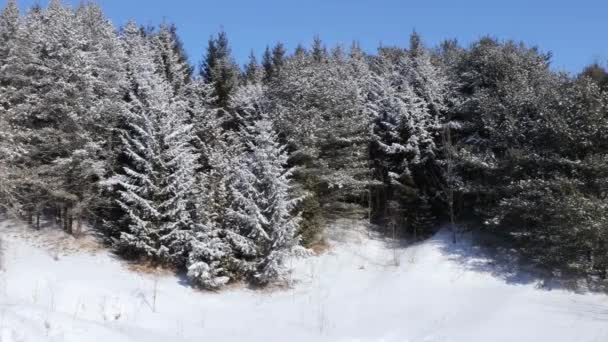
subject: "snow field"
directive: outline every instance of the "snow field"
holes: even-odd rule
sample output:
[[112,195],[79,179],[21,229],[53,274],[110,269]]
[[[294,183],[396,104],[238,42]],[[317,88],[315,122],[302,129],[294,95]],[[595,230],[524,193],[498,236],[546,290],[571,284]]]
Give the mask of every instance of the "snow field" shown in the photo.
[[[608,296],[597,294],[579,294],[563,290],[540,290],[533,281],[509,279],[468,266],[488,262],[466,241],[453,246],[447,231],[415,246],[394,248],[381,239],[368,236],[357,221],[336,223],[330,230],[331,249],[323,255],[293,261],[293,288],[256,291],[237,285],[217,293],[199,291],[190,287],[184,277],[165,273],[157,275],[131,271],[125,263],[103,249],[75,247],[81,243],[58,233],[37,235],[5,222],[0,225],[0,234],[4,251],[2,272],[0,278],[0,342],[165,341],[316,341],[365,342],[513,341],[567,341],[602,342],[608,340]],[[53,244],[62,246],[61,250],[53,249]]]

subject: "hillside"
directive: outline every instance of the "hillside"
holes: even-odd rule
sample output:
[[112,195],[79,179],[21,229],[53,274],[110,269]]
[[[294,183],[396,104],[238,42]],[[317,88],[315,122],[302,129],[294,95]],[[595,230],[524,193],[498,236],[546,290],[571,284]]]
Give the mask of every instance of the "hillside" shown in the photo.
[[56,230],[40,234],[7,222],[0,224],[3,252],[0,285],[0,342],[65,341],[211,341],[410,341],[606,341],[608,337],[608,296],[595,294],[578,294],[564,290],[540,290],[534,281],[520,274],[514,277],[505,276],[467,241],[452,246],[448,233],[442,232],[418,245],[393,249],[385,241],[368,235],[357,221],[342,220],[330,228],[330,249],[322,255],[293,262],[293,288],[257,291],[239,285],[217,293],[195,291],[180,277],[165,273],[157,276],[136,271],[96,245],[91,237],[76,240]]

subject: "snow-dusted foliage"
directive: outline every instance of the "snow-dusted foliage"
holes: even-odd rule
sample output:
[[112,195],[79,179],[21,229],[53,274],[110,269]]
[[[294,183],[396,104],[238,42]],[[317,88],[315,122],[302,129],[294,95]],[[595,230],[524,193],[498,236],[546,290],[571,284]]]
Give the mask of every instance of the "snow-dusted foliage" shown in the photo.
[[[28,175],[21,178],[18,185],[21,197],[20,202],[27,202],[23,209],[26,216],[32,215],[43,207],[59,206],[64,213],[66,230],[70,231],[73,217],[79,220],[89,214],[96,201],[94,194],[98,181],[106,166],[103,160],[108,157],[106,146],[110,144],[107,126],[102,122],[111,122],[114,116],[121,111],[120,92],[124,77],[120,62],[121,51],[113,28],[95,5],[82,5],[76,11],[64,6],[58,1],[51,1],[47,9],[37,8],[30,10],[17,26],[9,24],[13,36],[3,54],[3,65],[0,72],[3,114],[18,133],[12,138],[27,151],[18,161]],[[7,9],[7,17],[15,18],[11,3]]]
[[288,257],[299,252],[303,252],[299,247],[297,234],[299,218],[294,212],[298,199],[293,197],[291,179],[291,171],[285,168],[288,157],[284,147],[280,145],[272,123],[268,118],[266,113],[262,112],[259,119],[246,128],[247,144],[247,151],[243,167],[239,170],[237,181],[232,190],[235,198],[228,215],[238,229],[239,235],[244,236],[252,240],[255,244],[259,258],[256,262],[254,276],[257,282],[265,284],[275,281],[286,281],[286,270],[285,263]]
[[293,197],[291,173],[286,167],[288,157],[284,147],[280,145],[272,124],[265,113],[264,98],[260,85],[249,84],[236,91],[231,106],[237,110],[240,128],[236,133],[229,131],[214,141],[207,158],[209,169],[201,189],[199,200],[199,217],[201,224],[194,229],[196,238],[188,264],[188,275],[195,282],[207,288],[217,288],[229,281],[241,279],[248,279],[260,284],[285,281],[287,272],[285,262],[288,257],[300,252],[297,235],[299,218],[296,212],[297,199]]
[[0,14],[0,42],[2,42],[2,47],[0,47],[0,66],[3,66],[7,61],[10,51],[15,48],[16,40],[21,20],[18,6],[16,0],[9,0]]
[[[429,199],[434,202],[441,192],[436,185],[438,177],[443,177],[438,166],[441,162],[439,155],[441,141],[441,117],[445,108],[445,95],[447,91],[447,83],[442,77],[440,68],[431,63],[430,53],[420,42],[418,35],[413,34],[411,38],[411,46],[409,50],[394,48],[383,48],[373,60],[372,66],[373,74],[368,82],[368,90],[367,109],[372,118],[371,162],[375,178],[383,184],[375,188],[375,196],[384,200],[377,202],[375,210],[390,219],[393,224],[397,224],[416,234],[420,221],[428,221],[432,217],[429,206]],[[429,227],[433,225],[426,222],[425,226]]]
[[189,278],[195,283],[203,287],[213,289],[220,287],[231,281],[241,279],[249,267],[245,259],[250,260],[256,255],[253,242],[238,234],[238,227],[232,226],[229,214],[234,198],[233,187],[236,181],[236,176],[242,166],[243,146],[234,134],[227,132],[207,143],[205,150],[206,169],[199,181],[196,201],[198,223],[193,229],[193,236],[192,249],[187,264]]
[[435,143],[433,137],[436,122],[434,117],[430,114],[427,102],[415,92],[414,86],[407,77],[407,61],[400,51],[383,51],[380,56],[376,68],[378,73],[373,79],[370,105],[374,119],[373,134],[373,140],[378,149],[385,154],[387,160],[392,159],[396,162],[388,171],[390,177],[397,181],[402,177],[412,175],[411,166],[420,164],[433,157],[435,150]]
[[260,111],[267,111],[269,107],[269,101],[266,95],[266,88],[260,83],[254,83],[250,82],[238,88],[231,97],[230,102],[230,107],[235,124],[239,127],[247,126],[260,118]]
[[0,205],[36,227],[45,215],[71,233],[86,222],[100,229],[123,253],[177,266],[198,286],[214,289],[242,279],[262,285],[286,280],[286,261],[303,244],[310,246],[322,239],[324,222],[345,214],[363,216],[359,206],[366,206],[370,222],[392,226],[393,233],[421,237],[431,233],[438,220],[475,222],[500,236],[531,259],[556,272],[574,271],[608,278],[608,220],[605,214],[608,190],[608,118],[607,71],[595,63],[575,78],[550,69],[550,55],[520,43],[483,38],[466,48],[448,40],[435,49],[425,47],[419,34],[412,33],[408,47],[381,47],[375,55],[363,52],[356,44],[347,52],[340,46],[327,48],[317,36],[309,49],[299,45],[291,54],[280,41],[266,49],[259,65],[253,52],[243,71],[235,64],[226,32],[211,37],[198,77],[194,75],[175,27],[168,23],[146,29],[131,22],[118,33],[96,5],[82,4],[73,8],[54,0],[46,7],[34,6],[22,16],[15,0],[9,0],[0,14]]
[[193,202],[194,173],[196,166],[196,157],[190,143],[192,139],[192,125],[185,123],[186,115],[184,103],[173,100],[170,85],[156,73],[152,49],[134,24],[130,22],[124,30],[123,39],[127,53],[130,81],[136,90],[131,92],[130,110],[127,116],[128,124],[122,133],[123,153],[128,159],[122,173],[112,178],[111,183],[117,184],[120,195],[119,204],[128,216],[128,229],[122,233],[118,242],[119,248],[130,252],[140,252],[164,262],[174,262],[179,264],[186,255],[190,234],[193,224],[192,210]]
[[186,86],[190,83],[192,74],[192,68],[188,62],[187,56],[179,39],[175,26],[163,23],[157,32],[152,35],[152,46],[154,50],[154,59],[158,69],[158,73],[164,77],[165,81],[169,83],[175,95],[183,95]]
[[[14,137],[16,133],[8,120],[6,108],[10,105],[4,100],[0,100],[0,202],[2,206],[6,206],[10,204],[16,205],[16,200],[15,185],[13,179],[16,167],[15,160],[22,152],[16,143]],[[0,14],[0,70],[2,70],[8,61],[7,59],[15,45],[20,23],[19,9],[15,0],[10,0]],[[0,84],[5,83],[4,73],[0,72]],[[4,93],[4,88],[1,92]]]
[[364,85],[359,81],[365,78],[366,68],[356,68],[362,64],[363,56],[354,55],[345,56],[341,49],[337,49],[331,56],[322,57],[320,51],[309,55],[302,52],[293,56],[282,65],[281,70],[269,83],[269,94],[274,120],[289,144],[295,150],[293,158],[306,167],[300,168],[298,178],[316,179],[328,200],[359,195],[364,192],[369,181],[367,161],[370,120],[361,101]]

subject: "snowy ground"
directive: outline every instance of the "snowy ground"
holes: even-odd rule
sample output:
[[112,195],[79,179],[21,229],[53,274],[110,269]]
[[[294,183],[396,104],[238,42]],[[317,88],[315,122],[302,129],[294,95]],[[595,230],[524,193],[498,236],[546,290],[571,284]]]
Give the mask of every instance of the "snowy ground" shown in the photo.
[[390,249],[382,240],[369,238],[355,222],[343,221],[331,229],[332,248],[324,255],[294,262],[296,286],[288,290],[258,291],[237,287],[218,293],[199,292],[189,287],[182,278],[171,275],[156,276],[136,272],[88,239],[75,241],[59,232],[40,234],[6,223],[0,223],[2,247],[0,282],[0,342],[63,341],[77,342],[166,341],[330,341],[347,342],[381,341],[385,342],[452,341],[481,342],[494,341],[556,341],[608,342],[608,296],[596,294],[578,294],[562,290],[540,290],[533,281],[520,274],[514,277],[503,274],[465,242],[452,246],[448,233],[441,233],[428,241],[409,248]]

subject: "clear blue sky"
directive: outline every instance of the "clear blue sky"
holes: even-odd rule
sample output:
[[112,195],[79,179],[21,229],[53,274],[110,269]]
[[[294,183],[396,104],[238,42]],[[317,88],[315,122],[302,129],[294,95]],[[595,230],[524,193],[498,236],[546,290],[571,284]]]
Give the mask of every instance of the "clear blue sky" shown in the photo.
[[[281,41],[291,50],[299,43],[308,44],[316,33],[328,44],[342,43],[348,46],[355,39],[368,51],[374,51],[379,44],[406,46],[409,33],[414,29],[421,33],[427,45],[433,45],[446,38],[456,38],[465,45],[487,33],[501,39],[521,40],[554,53],[553,63],[554,69],[578,72],[585,65],[595,61],[608,62],[608,0],[416,0],[213,0],[97,0],[108,16],[118,27],[133,19],[142,24],[157,24],[165,20],[176,24],[192,62],[198,64],[205,49],[209,36],[223,27],[228,34],[237,61],[243,64],[252,48],[259,57],[266,45]],[[47,4],[46,0],[19,0],[23,10],[35,3]],[[67,3],[76,4],[81,0],[63,0]]]

